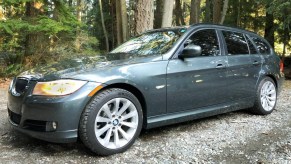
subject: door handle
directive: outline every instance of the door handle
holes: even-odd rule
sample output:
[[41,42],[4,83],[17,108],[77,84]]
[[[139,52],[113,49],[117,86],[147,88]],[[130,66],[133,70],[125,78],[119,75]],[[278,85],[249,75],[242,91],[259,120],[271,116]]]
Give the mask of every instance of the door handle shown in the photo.
[[226,67],[226,65],[222,64],[217,64],[216,68],[219,69],[227,68]]
[[258,61],[254,61],[253,64],[254,65],[256,66],[260,64]]

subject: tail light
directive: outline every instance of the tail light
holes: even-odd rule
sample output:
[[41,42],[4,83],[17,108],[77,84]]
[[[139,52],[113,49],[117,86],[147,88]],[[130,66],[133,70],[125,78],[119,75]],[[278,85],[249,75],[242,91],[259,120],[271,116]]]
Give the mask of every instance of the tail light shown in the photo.
[[283,72],[284,68],[284,64],[282,60],[280,60],[280,72]]

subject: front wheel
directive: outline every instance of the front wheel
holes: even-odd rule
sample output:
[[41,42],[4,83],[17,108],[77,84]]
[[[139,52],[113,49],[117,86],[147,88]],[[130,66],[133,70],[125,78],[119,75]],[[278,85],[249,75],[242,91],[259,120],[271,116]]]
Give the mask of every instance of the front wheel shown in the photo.
[[269,77],[264,77],[266,78],[262,79],[258,87],[256,94],[256,99],[255,104],[253,108],[253,112],[256,114],[264,115],[269,114],[273,111],[276,105],[277,99],[277,89],[275,84],[273,80]]
[[143,119],[141,106],[137,98],[131,93],[125,90],[121,89],[114,88],[112,89],[104,90],[95,96],[92,101],[88,104],[81,117],[80,126],[80,137],[84,144],[90,149],[97,154],[102,155],[109,155],[123,152],[129,148],[133,144],[135,140],[138,136],[141,130],[142,124]]

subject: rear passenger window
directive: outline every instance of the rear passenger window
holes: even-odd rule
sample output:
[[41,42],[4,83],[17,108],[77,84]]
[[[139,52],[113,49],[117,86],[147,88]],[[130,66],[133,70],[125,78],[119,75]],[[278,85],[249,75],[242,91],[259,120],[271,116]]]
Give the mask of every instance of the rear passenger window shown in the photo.
[[270,54],[270,48],[266,42],[261,39],[257,37],[252,36],[252,38],[258,50],[261,54]]
[[216,56],[220,55],[219,44],[217,36],[216,31],[212,29],[208,29],[204,30],[201,30],[197,32],[196,32],[186,41],[185,46],[191,44],[198,45],[201,47],[202,51],[201,57],[202,56]]
[[245,37],[247,41],[249,48],[250,54],[257,54],[256,48],[255,47],[251,41],[248,37]]
[[229,31],[222,31],[226,44],[228,52],[228,55],[234,55],[249,54],[248,46],[244,36],[243,34]]

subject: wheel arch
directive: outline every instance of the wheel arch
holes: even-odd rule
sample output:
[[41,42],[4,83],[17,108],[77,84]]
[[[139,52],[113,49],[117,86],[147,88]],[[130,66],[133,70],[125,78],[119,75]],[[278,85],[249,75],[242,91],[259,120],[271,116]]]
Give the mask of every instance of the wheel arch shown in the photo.
[[277,90],[278,88],[278,83],[274,75],[270,74],[268,74],[264,76],[271,78],[274,82],[276,86]]
[[136,96],[140,103],[141,103],[143,116],[143,123],[142,128],[146,128],[147,122],[147,109],[146,102],[144,96],[139,89],[132,85],[125,83],[113,83],[115,84],[110,84],[106,86],[96,93],[94,94],[98,94],[100,91],[112,88],[117,88],[126,90],[130,92],[135,96]]

